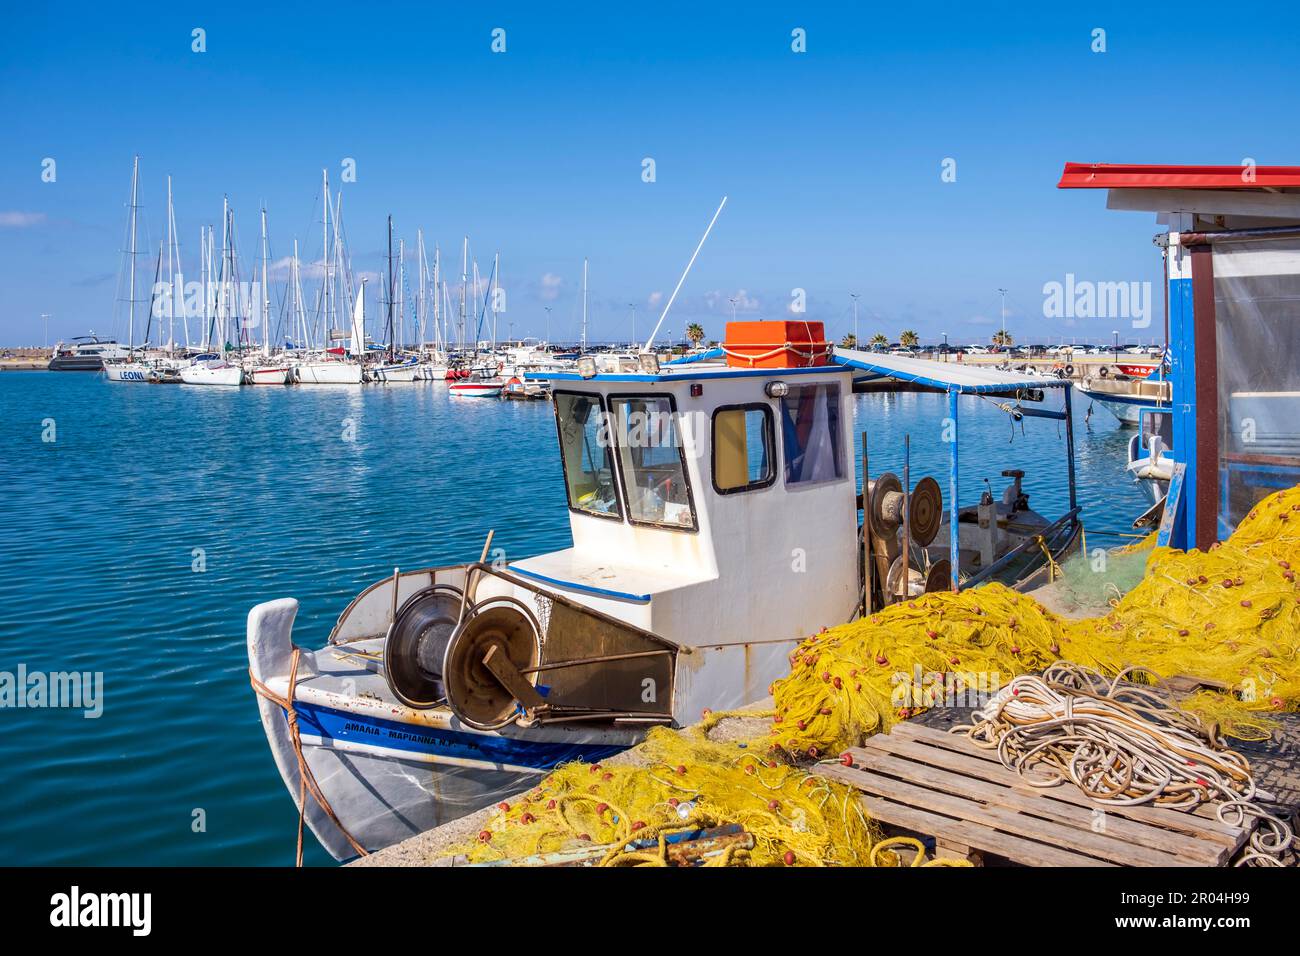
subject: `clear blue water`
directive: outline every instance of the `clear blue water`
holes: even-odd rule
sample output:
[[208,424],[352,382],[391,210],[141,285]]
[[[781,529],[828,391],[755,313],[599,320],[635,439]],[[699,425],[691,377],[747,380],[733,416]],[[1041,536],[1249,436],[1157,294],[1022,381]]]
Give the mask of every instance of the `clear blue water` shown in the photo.
[[[393,570],[475,559],[489,527],[511,559],[570,544],[550,404],[451,400],[442,385],[217,389],[111,384],[89,373],[0,373],[0,483],[4,501],[0,577],[0,671],[101,671],[104,676],[104,713],[96,720],[71,710],[0,709],[0,864],[291,864],[297,814],[269,755],[248,682],[243,629],[248,608],[261,600],[292,595],[302,602],[294,638],[317,647],[354,593]],[[1005,467],[1025,467],[1032,506],[1054,515],[1065,506],[1064,428],[1045,420],[1028,421],[1023,436],[986,402],[965,401],[962,414],[963,499],[968,500]],[[901,470],[903,434],[912,435],[912,480],[933,473],[947,494],[947,450],[939,438],[946,402],[936,395],[858,396],[856,429],[868,422],[872,471]],[[1127,436],[1101,409],[1076,431],[1080,494],[1091,527],[1123,528],[1145,505],[1122,467]],[[328,863],[328,856],[308,837],[307,862]],[[195,548],[205,550],[206,571],[193,571]],[[53,419],[57,441],[41,441],[46,419]],[[193,832],[194,811],[202,809],[207,829]],[[343,440],[351,419],[356,440]]]

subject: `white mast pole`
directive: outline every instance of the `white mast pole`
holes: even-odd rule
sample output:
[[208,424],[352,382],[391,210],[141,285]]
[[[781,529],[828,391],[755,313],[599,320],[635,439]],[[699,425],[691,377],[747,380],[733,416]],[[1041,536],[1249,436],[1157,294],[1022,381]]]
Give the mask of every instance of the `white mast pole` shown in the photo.
[[698,244],[666,305],[664,310],[654,328],[650,337],[647,341],[644,351],[650,351],[653,341],[659,330],[704,243],[707,239],[727,200],[724,195],[711,221]]
[[425,350],[426,312],[426,284],[427,280],[425,254],[422,233],[422,229],[417,229],[418,281],[418,287],[416,307],[418,331],[418,352],[422,355]]
[[440,318],[443,313],[440,308],[440,273],[439,246],[435,243],[435,252],[433,272],[433,322],[435,334],[435,349],[440,352],[445,352],[445,339],[440,324]]
[[261,211],[262,267],[262,352],[264,357],[269,357],[271,352],[269,334],[270,306],[268,281],[269,273],[269,245],[267,231],[267,216],[265,206]]
[[129,269],[128,342],[129,351],[134,359],[134,320],[136,289],[136,269],[135,265],[137,238],[137,216],[138,172],[139,158],[136,154],[133,161],[133,168],[130,215]]
[[499,286],[499,251],[494,255],[493,279],[492,288],[490,292],[492,300],[492,310],[493,316],[492,335],[493,351],[497,346],[497,327],[498,323],[497,290]]
[[587,346],[588,297],[588,260],[584,256],[583,273],[583,307],[581,336],[580,353],[585,353]]
[[462,295],[459,342],[459,348],[462,353],[465,347],[466,319],[466,310],[468,291],[468,241],[466,235],[463,239],[462,275]]

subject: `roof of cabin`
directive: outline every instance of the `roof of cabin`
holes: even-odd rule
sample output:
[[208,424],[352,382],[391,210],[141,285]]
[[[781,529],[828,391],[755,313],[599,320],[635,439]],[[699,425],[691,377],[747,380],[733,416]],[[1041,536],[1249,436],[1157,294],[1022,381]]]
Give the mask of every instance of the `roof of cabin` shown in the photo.
[[1268,191],[1290,188],[1300,189],[1300,166],[1241,166],[1078,163],[1066,163],[1057,188],[1158,189],[1222,189]]
[[749,378],[783,378],[802,375],[835,373],[847,371],[840,364],[795,368],[735,368],[714,360],[713,363],[678,364],[664,363],[657,374],[636,371],[600,372],[586,378],[578,372],[525,372],[525,378],[530,380],[612,382],[661,383],[679,382],[698,379]]

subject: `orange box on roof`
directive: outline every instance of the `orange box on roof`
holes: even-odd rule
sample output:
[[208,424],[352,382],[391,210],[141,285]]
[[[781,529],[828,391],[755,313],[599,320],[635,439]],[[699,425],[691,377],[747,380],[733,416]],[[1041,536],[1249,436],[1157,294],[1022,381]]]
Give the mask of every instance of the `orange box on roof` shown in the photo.
[[831,342],[826,341],[823,322],[771,320],[767,321],[733,321],[726,324],[724,347],[728,366],[740,368],[794,368],[830,365],[832,350]]

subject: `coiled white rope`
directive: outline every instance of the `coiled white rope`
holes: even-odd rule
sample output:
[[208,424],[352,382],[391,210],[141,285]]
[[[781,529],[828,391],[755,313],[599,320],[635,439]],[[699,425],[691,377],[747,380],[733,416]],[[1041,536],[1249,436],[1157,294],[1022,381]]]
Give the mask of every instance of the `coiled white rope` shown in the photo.
[[1239,829],[1254,826],[1248,849],[1236,865],[1283,865],[1282,856],[1295,842],[1288,809],[1261,799],[1246,758],[1229,748],[1214,725],[1206,726],[1194,715],[1178,709],[1154,690],[1126,682],[1126,678],[1145,668],[1129,668],[1110,681],[1095,670],[1060,661],[1040,675],[1023,675],[1012,680],[983,708],[974,712],[975,724],[953,729],[967,734],[978,747],[996,750],[1002,765],[1019,773],[1029,785],[1046,788],[1070,782],[1098,804],[1120,806],[1150,804],[1188,811],[1204,803],[1215,803],[1218,820]]

